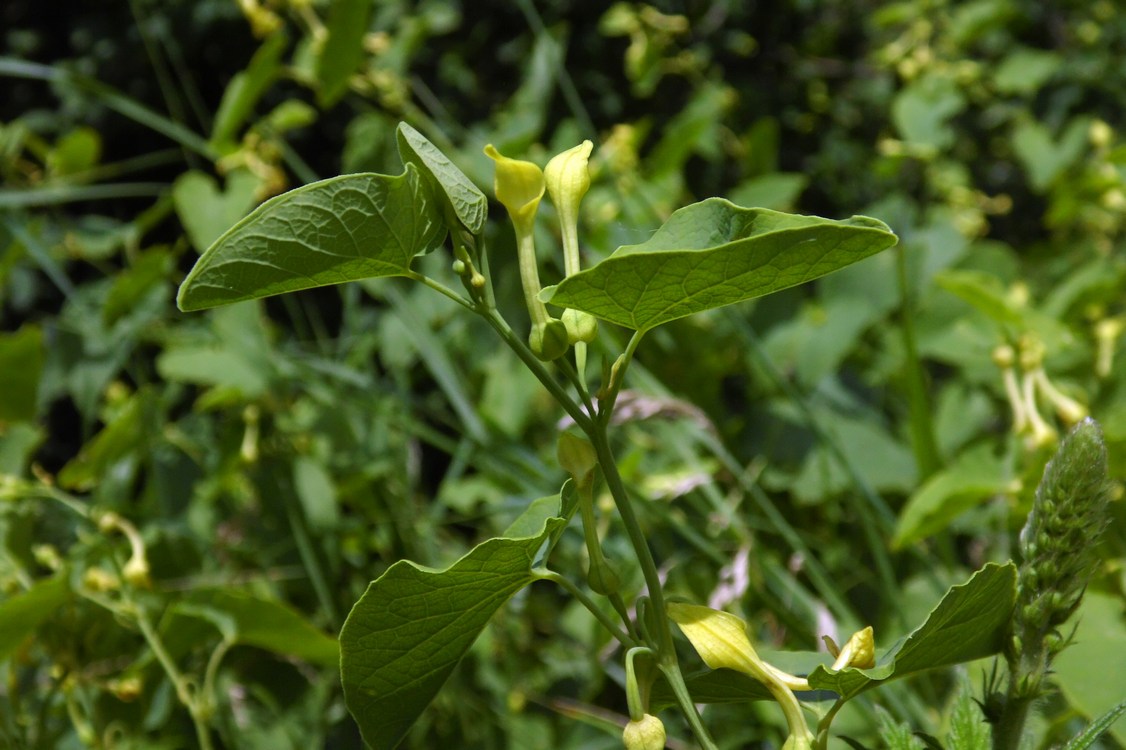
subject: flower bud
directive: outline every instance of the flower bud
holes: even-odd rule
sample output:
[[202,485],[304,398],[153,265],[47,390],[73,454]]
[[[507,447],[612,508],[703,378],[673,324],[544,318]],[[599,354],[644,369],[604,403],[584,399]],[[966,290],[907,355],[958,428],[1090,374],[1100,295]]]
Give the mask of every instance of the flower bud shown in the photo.
[[552,158],[544,170],[546,188],[558,213],[564,250],[565,274],[569,276],[578,272],[580,266],[577,233],[577,228],[580,203],[590,186],[589,172],[587,167],[593,144],[587,139],[581,144]]
[[593,560],[587,575],[587,582],[593,592],[604,596],[608,596],[620,592],[621,582],[620,578],[613,568],[604,557],[596,561]]
[[875,666],[875,652],[873,628],[869,626],[852,635],[838,653],[831,669],[837,671],[849,667],[865,669]]
[[562,314],[561,318],[567,329],[570,343],[574,344],[581,342],[590,343],[597,337],[598,320],[588,313],[574,309],[566,309]]
[[559,434],[557,445],[557,459],[560,465],[572,478],[578,487],[582,487],[588,484],[592,479],[593,472],[598,463],[595,451],[589,440],[572,432],[564,431]]
[[142,553],[131,556],[122,569],[122,573],[125,579],[132,585],[139,588],[147,588],[151,587],[150,569],[145,555]]
[[549,318],[546,322],[533,326],[529,336],[529,347],[535,356],[543,361],[552,361],[564,355],[569,350],[570,342],[566,327],[561,320]]
[[561,217],[566,215],[577,216],[577,208],[590,186],[590,180],[588,168],[588,160],[593,148],[592,141],[584,140],[581,144],[557,155],[550,160],[544,170],[546,188]]
[[626,726],[623,733],[623,743],[626,750],[664,750],[666,742],[666,734],[664,726],[659,718],[651,714],[646,714],[639,720],[631,720]]

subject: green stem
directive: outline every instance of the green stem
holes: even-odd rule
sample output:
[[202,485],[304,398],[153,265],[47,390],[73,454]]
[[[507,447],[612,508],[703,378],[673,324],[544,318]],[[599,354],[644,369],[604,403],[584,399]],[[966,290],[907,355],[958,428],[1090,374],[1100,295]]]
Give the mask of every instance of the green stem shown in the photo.
[[999,720],[992,728],[993,750],[1017,750],[1020,746],[1028,713],[1035,696],[1015,696],[1011,694],[1005,698],[1005,705]]
[[144,609],[136,604],[123,589],[123,604],[138,626],[147,643],[168,676],[173,682],[177,696],[189,711],[199,742],[201,750],[213,750],[210,731],[204,718],[204,712],[200,703],[190,690],[188,680],[180,671],[153,627]]
[[423,274],[412,271],[408,271],[405,277],[419,282],[440,293],[462,306],[472,311],[478,311],[473,303],[443,284]]
[[901,298],[901,331],[906,354],[906,383],[909,402],[909,417],[912,442],[921,482],[940,468],[941,462],[935,434],[931,408],[928,402],[924,372],[919,357],[916,342],[912,299],[907,271],[906,254],[902,244],[895,249],[898,282]]
[[600,401],[600,407],[598,417],[600,425],[604,428],[608,424],[626,373],[636,350],[645,332],[639,330],[634,332],[621,356],[616,360],[611,369],[610,382],[603,385],[605,392]]
[[[671,688],[678,705],[704,750],[719,750],[704,724],[691,698],[679,667],[676,663],[669,664],[661,660],[660,668]],[[668,622],[663,611],[658,619]]]
[[550,581],[562,587],[592,613],[599,622],[617,640],[626,648],[633,648],[638,646],[636,641],[616,625],[613,621],[590,597],[571,581],[560,574],[548,569],[541,568],[532,571],[537,579]]
[[825,715],[821,719],[818,724],[814,747],[818,750],[827,750],[827,746],[829,735],[829,730],[832,722],[836,715],[847,701],[843,698],[839,698]]
[[545,305],[538,297],[541,288],[535,254],[534,233],[530,231],[521,232],[517,229],[517,243],[518,261],[523,292],[525,297],[526,304],[533,327],[546,325],[549,317]]
[[658,630],[656,648],[663,663],[677,664],[663,598],[662,586],[655,561],[642,528],[624,486],[604,429],[599,428],[588,432],[609,489],[638,559],[648,591],[657,615],[654,619]]
[[513,331],[506,321],[495,309],[484,311],[474,308],[475,311],[482,315],[504,341],[524,363],[532,373],[544,386],[558,403],[584,432],[589,434],[593,427],[593,420],[572,397],[563,388],[547,369],[544,363],[539,360],[528,347]]

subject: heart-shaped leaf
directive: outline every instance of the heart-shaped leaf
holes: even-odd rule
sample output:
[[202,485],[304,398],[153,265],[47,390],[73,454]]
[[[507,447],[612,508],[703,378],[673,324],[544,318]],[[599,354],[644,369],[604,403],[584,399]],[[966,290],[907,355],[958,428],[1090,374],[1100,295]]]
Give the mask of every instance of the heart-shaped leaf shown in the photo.
[[541,299],[554,305],[582,310],[615,324],[642,331],[691,314],[761,296],[823,276],[894,245],[898,238],[881,222],[861,215],[840,221],[737,206],[723,199],[713,198],[679,209],[646,243],[621,247],[600,263],[542,291]]
[[515,593],[536,579],[531,570],[538,549],[565,521],[549,517],[536,535],[520,538],[493,538],[480,544],[447,569],[438,571],[401,560],[368,587],[349,615],[340,635],[342,682],[347,706],[359,725],[364,741],[377,750],[389,750],[397,745],[452,672],[497,610]]
[[869,669],[848,668],[834,672],[823,666],[816,667],[807,678],[811,688],[832,690],[846,699],[887,680],[989,656],[999,651],[1012,614],[1016,595],[1016,567],[1012,562],[1001,565],[990,563],[979,570],[965,583],[951,588],[923,624],[881,657],[877,666]]
[[219,238],[203,254],[181,286],[177,301],[181,310],[188,311],[314,287],[374,277],[407,275],[412,258],[438,246],[446,235],[438,207],[414,166],[408,164],[403,175],[357,174],[328,179],[287,192],[264,203]]

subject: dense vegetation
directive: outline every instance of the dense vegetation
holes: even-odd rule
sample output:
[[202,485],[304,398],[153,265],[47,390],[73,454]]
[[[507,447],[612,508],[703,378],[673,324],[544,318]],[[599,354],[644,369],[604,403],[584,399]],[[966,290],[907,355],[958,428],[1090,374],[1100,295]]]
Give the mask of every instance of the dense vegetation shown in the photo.
[[[484,325],[441,297],[393,278],[319,289],[188,315],[176,311],[175,289],[204,249],[265,198],[326,176],[365,171],[399,174],[396,125],[411,123],[490,195],[494,171],[483,145],[539,163],[589,137],[593,185],[582,206],[583,252],[592,260],[646,239],[679,206],[707,197],[840,219],[861,212],[887,222],[900,245],[812,284],[667,324],[645,337],[619,400],[617,458],[671,592],[741,614],[762,651],[813,650],[871,624],[881,650],[920,623],[946,590],[989,562],[1012,559],[1044,465],[1068,428],[1089,413],[1102,424],[1118,499],[1126,469],[1126,252],[1126,142],[1117,128],[1126,113],[1126,18],[1111,1],[1034,4],[1017,0],[647,4],[184,0],[73,6],[61,24],[56,7],[17,0],[1,7],[0,108],[0,745],[21,748],[194,746],[200,725],[226,748],[360,747],[341,694],[336,633],[369,582],[402,558],[441,568],[507,527],[532,500],[557,493],[566,475],[555,456],[561,410]],[[406,747],[619,748],[625,709],[621,655],[582,606],[542,582],[522,591],[501,611],[407,738]],[[1058,690],[1036,706],[1040,742],[1061,742],[1126,696],[1126,512],[1117,500],[1078,619],[1051,678]],[[866,745],[910,746],[902,727],[966,748],[948,734],[991,686],[993,658],[924,675],[849,703],[833,730]],[[729,748],[781,743],[786,731],[770,705],[710,705],[705,715]],[[512,232],[497,209],[487,231],[497,295],[522,316]],[[614,516],[603,515],[606,548],[628,590],[643,583]],[[546,226],[539,242],[545,280],[562,277],[562,255]],[[568,531],[554,553],[577,570],[585,566],[582,533]],[[671,747],[690,747],[687,727],[667,718]],[[603,335],[620,351],[627,334],[604,324]],[[423,262],[444,273],[450,258],[435,252]],[[1102,742],[1126,744],[1124,720]]]

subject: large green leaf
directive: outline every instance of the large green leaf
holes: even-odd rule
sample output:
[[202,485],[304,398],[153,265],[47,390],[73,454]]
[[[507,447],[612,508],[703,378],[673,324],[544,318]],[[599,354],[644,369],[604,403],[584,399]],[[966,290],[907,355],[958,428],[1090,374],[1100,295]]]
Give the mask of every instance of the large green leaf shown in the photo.
[[877,666],[869,669],[848,668],[835,672],[819,665],[807,677],[812,688],[831,690],[847,698],[890,679],[989,656],[999,651],[1013,610],[1016,593],[1016,566],[1010,562],[1003,565],[990,563],[976,573],[964,584],[951,588],[923,624],[881,657]]
[[70,593],[65,576],[60,575],[36,582],[29,590],[11,597],[0,603],[0,661],[6,659],[26,639],[34,634],[37,628],[69,599]]
[[340,634],[342,679],[346,704],[358,723],[364,740],[376,750],[394,749],[436,694],[491,618],[513,594],[536,579],[531,570],[537,550],[564,521],[559,518],[549,518],[536,535],[522,538],[496,538],[485,541],[444,571],[425,568],[408,561],[398,562],[372,583],[350,613]]
[[408,165],[403,175],[355,174],[324,180],[290,191],[266,202],[224,234],[204,252],[180,288],[177,304],[186,312],[313,287],[373,277],[407,275],[412,258],[435,248],[444,238],[445,229],[438,208],[413,165]]
[[679,209],[646,243],[622,247],[600,263],[542,291],[541,298],[555,305],[582,310],[613,323],[642,331],[694,313],[757,297],[814,279],[893,246],[898,239],[881,221],[859,216],[840,221],[737,206],[723,199],[713,198]]
[[414,128],[405,122],[399,124],[397,131],[398,148],[403,162],[415,165],[421,173],[433,180],[434,185],[445,199],[459,221],[474,235],[480,235],[484,227],[488,211],[487,198],[480,190],[446,155]]

